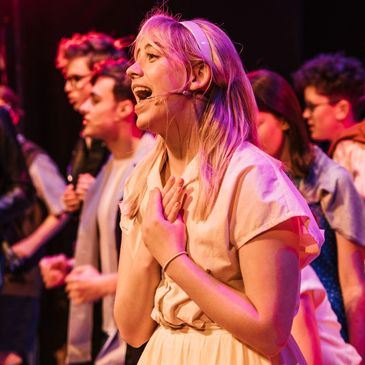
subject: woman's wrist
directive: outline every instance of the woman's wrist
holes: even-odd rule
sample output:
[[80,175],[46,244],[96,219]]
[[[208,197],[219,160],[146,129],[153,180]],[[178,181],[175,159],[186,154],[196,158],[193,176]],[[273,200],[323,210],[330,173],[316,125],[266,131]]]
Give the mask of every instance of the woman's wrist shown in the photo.
[[178,252],[167,260],[162,266],[162,271],[165,272],[169,265],[175,260],[181,256],[185,255],[188,256],[188,252],[184,250],[185,251],[180,251]]

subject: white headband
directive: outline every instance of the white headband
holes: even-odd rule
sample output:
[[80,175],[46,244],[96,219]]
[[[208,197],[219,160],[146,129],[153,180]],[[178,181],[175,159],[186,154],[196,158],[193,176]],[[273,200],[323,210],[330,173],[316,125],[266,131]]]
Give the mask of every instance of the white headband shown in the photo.
[[212,54],[210,45],[207,37],[203,30],[200,27],[200,26],[193,21],[182,21],[184,22],[179,22],[187,29],[188,29],[193,36],[199,47],[206,61],[212,62]]

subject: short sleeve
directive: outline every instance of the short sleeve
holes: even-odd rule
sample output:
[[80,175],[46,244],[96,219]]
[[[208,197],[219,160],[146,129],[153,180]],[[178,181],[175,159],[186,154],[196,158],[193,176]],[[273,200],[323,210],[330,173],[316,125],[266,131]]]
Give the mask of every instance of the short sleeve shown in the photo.
[[345,168],[349,171],[352,171],[351,160],[351,148],[354,142],[346,140],[339,143],[338,143],[335,150],[333,154],[333,160],[337,163]]
[[360,245],[365,246],[365,207],[364,202],[361,196],[357,191],[348,172],[344,168],[337,166],[332,170],[334,171],[331,180],[331,185],[325,186],[322,192],[321,206],[325,216],[332,228],[348,239]]
[[42,153],[37,156],[32,163],[29,170],[30,175],[37,192],[40,197],[45,203],[49,212],[55,215],[60,215],[63,211],[62,197],[66,187],[66,185],[55,164],[50,157]]
[[300,225],[299,250],[302,265],[306,264],[315,258],[319,253],[321,245],[323,241],[323,235],[318,226],[306,202],[300,193],[286,175],[282,169],[279,162],[265,155],[258,159],[253,163],[242,170],[236,178],[236,187],[233,199],[231,222],[231,235],[233,243],[238,249],[256,236],[266,231],[291,218],[297,217]]

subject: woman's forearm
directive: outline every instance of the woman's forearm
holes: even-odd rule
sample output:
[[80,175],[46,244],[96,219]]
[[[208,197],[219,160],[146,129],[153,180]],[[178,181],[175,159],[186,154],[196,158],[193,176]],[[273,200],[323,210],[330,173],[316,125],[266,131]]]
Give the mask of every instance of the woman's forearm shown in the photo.
[[[298,278],[297,271],[297,259],[295,254],[289,253],[285,259],[286,268],[293,273],[285,278],[285,286],[275,283],[268,279],[273,285],[271,292],[276,288],[278,295],[274,295],[270,298],[255,298],[255,305],[248,296],[220,282],[200,268],[186,256],[180,256],[168,266],[167,273],[189,296],[202,310],[208,317],[225,329],[242,342],[254,348],[259,352],[268,357],[276,355],[285,344],[290,333],[290,328],[294,310]],[[281,300],[279,297],[279,293],[283,295]],[[265,305],[262,301],[266,301],[266,310]],[[275,296],[278,300],[272,300]],[[263,290],[258,287],[258,291]],[[285,307],[289,308],[283,311]]]
[[[133,346],[138,347],[147,341],[152,334],[156,326],[156,322],[152,321],[151,314],[153,308],[155,291],[160,281],[160,267],[154,259],[148,260],[144,260],[143,255],[136,255],[133,259],[129,254],[127,250],[123,250],[123,243],[122,248],[118,273],[118,279],[114,311],[115,319],[122,337],[127,343]],[[142,248],[143,251],[147,249]]]

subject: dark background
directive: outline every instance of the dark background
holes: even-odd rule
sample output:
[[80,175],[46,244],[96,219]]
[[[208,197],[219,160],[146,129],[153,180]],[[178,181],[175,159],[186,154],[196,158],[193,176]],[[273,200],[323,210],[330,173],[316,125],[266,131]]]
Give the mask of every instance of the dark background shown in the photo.
[[[92,30],[108,33],[116,37],[137,33],[139,23],[156,2],[149,0],[0,0],[0,45],[6,52],[6,72],[2,74],[2,79],[20,95],[26,112],[25,123],[25,133],[48,151],[58,164],[64,174],[69,157],[81,125],[81,117],[75,113],[69,105],[63,91],[63,80],[61,74],[53,67],[58,42],[63,37],[69,37],[76,32],[83,33]],[[224,29],[235,43],[247,71],[265,67],[279,72],[290,81],[290,75],[303,62],[321,52],[340,52],[365,60],[365,30],[362,0],[335,1],[327,2],[308,0],[253,1],[171,0],[166,4],[172,13],[181,13],[183,18],[205,17],[219,25]]]

